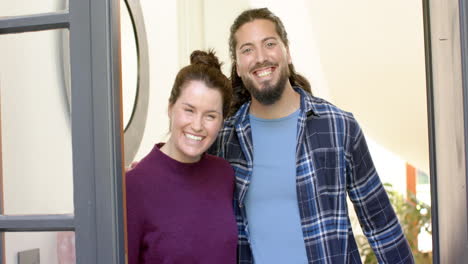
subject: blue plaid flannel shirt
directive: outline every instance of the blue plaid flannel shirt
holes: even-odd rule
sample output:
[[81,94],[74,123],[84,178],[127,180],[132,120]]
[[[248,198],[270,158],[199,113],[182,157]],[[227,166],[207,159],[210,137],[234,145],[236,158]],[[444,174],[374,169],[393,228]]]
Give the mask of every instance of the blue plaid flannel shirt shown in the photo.
[[[322,99],[314,97],[300,88],[294,88],[301,96],[301,103],[297,129],[296,174],[297,197],[305,246],[309,263],[361,263],[360,257],[348,214],[347,194],[353,203],[363,230],[380,263],[415,263],[410,248],[371,159],[362,131],[351,113],[343,111]],[[250,102],[243,105],[234,116],[227,119],[217,139],[211,148],[210,153],[220,156],[229,161],[235,170],[236,180],[236,190],[234,200],[239,235],[238,250],[238,263],[254,263],[249,243],[249,232],[244,201],[249,186],[253,165],[253,148],[249,116],[248,118]]]

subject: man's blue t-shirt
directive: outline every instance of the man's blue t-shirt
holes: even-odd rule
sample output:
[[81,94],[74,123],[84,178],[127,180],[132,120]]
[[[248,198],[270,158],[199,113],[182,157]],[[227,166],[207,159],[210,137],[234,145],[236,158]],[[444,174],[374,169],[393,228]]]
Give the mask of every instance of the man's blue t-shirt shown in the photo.
[[289,263],[307,263],[307,256],[301,226],[296,189],[296,148],[297,124],[299,109],[291,115],[277,119],[263,119],[250,115],[253,144],[253,171],[248,191],[246,197],[246,208],[252,252],[256,264]]

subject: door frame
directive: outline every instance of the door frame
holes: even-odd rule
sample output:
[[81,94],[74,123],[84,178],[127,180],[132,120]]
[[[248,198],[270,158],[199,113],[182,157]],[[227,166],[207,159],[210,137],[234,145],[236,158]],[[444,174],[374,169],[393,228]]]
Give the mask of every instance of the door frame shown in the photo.
[[[16,216],[0,215],[0,232],[74,231],[77,263],[89,264],[106,263],[125,263],[125,236],[123,190],[123,146],[121,101],[120,36],[120,0],[69,0],[69,10],[47,13],[12,17],[0,18],[0,35],[58,29],[68,29],[70,41],[71,101],[71,128],[72,134],[74,215],[31,215]],[[2,258],[1,263],[6,262]]]

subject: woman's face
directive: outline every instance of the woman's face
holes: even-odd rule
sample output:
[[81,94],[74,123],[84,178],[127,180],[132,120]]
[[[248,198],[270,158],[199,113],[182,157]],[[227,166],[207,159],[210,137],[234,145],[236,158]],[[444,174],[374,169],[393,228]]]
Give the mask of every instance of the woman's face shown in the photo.
[[184,163],[192,163],[198,161],[203,153],[211,146],[214,141],[223,122],[223,105],[221,93],[217,90],[206,86],[204,82],[198,81],[190,81],[182,90],[181,94],[174,104],[169,106],[168,112],[170,120],[171,131],[171,135],[165,146],[170,157]]

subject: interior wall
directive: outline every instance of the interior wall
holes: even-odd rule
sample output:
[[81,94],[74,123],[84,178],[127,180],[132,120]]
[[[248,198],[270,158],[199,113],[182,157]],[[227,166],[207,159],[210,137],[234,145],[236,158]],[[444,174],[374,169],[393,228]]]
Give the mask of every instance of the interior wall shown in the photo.
[[429,173],[429,158],[425,71],[424,44],[422,1],[414,1],[398,0],[385,2],[366,0],[356,1],[307,1],[307,7],[310,11],[310,18],[316,26],[317,43],[323,68],[333,103],[346,110],[353,112],[367,136],[422,171]]
[[163,1],[141,0],[141,4],[147,33],[148,47],[150,59],[149,61],[150,89],[148,112],[147,121],[143,138],[139,149],[134,160],[139,160],[148,154],[155,144],[159,142],[165,141],[167,137],[169,121],[167,115],[167,103],[172,85],[179,68],[178,24],[177,19],[177,1]]
[[203,23],[205,35],[205,49],[214,48],[220,60],[224,62],[222,70],[228,76],[230,76],[231,68],[231,61],[229,51],[228,41],[230,33],[230,27],[236,16],[245,9],[249,8],[249,4],[247,0],[229,1],[208,0],[204,0],[204,6],[203,8],[204,12]]

